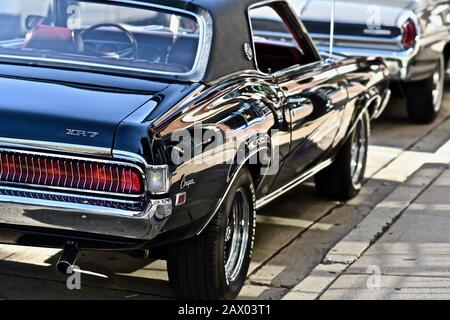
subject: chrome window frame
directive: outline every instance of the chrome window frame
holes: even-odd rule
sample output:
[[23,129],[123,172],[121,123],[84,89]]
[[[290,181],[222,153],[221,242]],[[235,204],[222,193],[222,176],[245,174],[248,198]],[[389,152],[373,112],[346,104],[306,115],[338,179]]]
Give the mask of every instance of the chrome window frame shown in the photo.
[[[129,0],[109,0],[108,2],[133,6],[139,8],[150,8],[177,13],[190,16],[195,19],[199,26],[199,42],[197,52],[193,66],[189,72],[181,73],[154,70],[150,69],[118,66],[66,59],[48,58],[41,57],[21,56],[2,54],[0,52],[0,59],[8,59],[14,61],[20,61],[29,63],[31,61],[52,63],[48,67],[67,66],[81,66],[94,68],[97,71],[112,71],[131,72],[136,74],[169,76],[173,78],[181,77],[192,80],[201,80],[206,71],[207,64],[211,48],[212,36],[212,22],[206,12],[195,12],[174,7],[167,6],[139,1]],[[107,2],[97,1],[99,3],[105,3]]]

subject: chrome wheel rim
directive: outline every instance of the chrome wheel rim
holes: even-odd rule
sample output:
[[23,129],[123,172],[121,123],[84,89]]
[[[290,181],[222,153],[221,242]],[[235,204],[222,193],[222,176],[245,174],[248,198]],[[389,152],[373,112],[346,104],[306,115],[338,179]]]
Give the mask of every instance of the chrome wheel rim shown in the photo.
[[244,189],[239,189],[236,194],[233,202],[225,233],[225,273],[228,283],[235,281],[238,277],[242,268],[245,258],[247,250],[249,235],[249,227],[250,205]]
[[437,112],[441,109],[442,104],[443,92],[444,86],[443,69],[441,65],[440,64],[438,69],[433,75],[433,89],[432,93],[433,99],[434,111]]
[[367,155],[367,146],[366,125],[365,121],[361,120],[358,123],[355,133],[353,137],[351,152],[351,172],[352,182],[355,187],[360,186]]

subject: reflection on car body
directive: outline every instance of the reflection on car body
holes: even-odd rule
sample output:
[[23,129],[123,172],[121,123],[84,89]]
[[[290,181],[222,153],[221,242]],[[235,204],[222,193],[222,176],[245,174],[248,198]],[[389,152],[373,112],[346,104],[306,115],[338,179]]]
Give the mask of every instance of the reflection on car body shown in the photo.
[[[20,5],[19,18],[27,26],[19,37],[0,32],[0,177],[0,238],[2,243],[65,248],[57,267],[63,272],[74,263],[79,250],[115,250],[164,252],[170,279],[177,297],[193,299],[234,299],[244,284],[251,257],[255,232],[255,212],[314,175],[319,194],[342,201],[356,196],[361,189],[366,165],[370,120],[380,115],[389,94],[387,67],[380,58],[348,58],[339,55],[323,56],[317,51],[305,29],[286,1],[233,0],[213,2],[208,0],[182,1],[116,1],[94,5],[116,7],[114,12],[139,11],[138,22],[132,16],[96,16],[88,12],[89,25],[83,19],[86,8],[83,1],[52,0],[39,15],[28,6],[30,0],[12,0]],[[263,14],[271,14],[290,35],[288,40],[277,37],[271,26],[260,19]],[[67,15],[71,5],[79,5],[81,22],[68,25]],[[168,15],[170,26],[156,23],[154,18]]]

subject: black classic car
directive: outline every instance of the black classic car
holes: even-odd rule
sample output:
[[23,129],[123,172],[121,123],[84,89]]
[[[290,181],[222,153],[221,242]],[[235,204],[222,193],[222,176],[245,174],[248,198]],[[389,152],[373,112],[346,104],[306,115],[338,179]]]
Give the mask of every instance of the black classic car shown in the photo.
[[[64,251],[57,264],[58,271],[67,272],[75,263],[79,250],[121,250],[144,256],[148,252],[168,261],[168,273],[176,295],[181,298],[200,299],[231,299],[237,296],[245,280],[251,258],[256,226],[255,215],[257,210],[314,175],[320,195],[343,201],[357,195],[362,185],[367,157],[370,119],[379,115],[386,101],[389,71],[380,58],[347,59],[341,56],[323,58],[316,49],[297,16],[286,1],[228,0],[75,1],[71,0],[9,0],[0,10],[21,28],[0,30],[0,243],[60,248]],[[279,20],[292,38],[287,42],[260,17],[266,14]]]
[[[450,56],[450,1],[434,0],[336,0],[335,13],[336,18],[335,29],[336,34],[335,39],[335,51],[351,56],[379,56],[385,59],[392,76],[393,92],[402,97],[406,97],[409,117],[415,123],[429,123],[435,120],[442,106],[444,87],[444,82]],[[329,44],[329,29],[331,0],[290,0],[319,48],[327,48]]]

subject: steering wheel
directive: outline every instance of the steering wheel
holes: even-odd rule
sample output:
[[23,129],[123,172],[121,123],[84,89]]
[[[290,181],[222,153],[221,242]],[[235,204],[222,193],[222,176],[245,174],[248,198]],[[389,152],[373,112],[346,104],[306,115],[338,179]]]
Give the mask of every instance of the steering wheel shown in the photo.
[[[80,32],[80,38],[83,45],[83,50],[91,53],[95,55],[99,55],[103,57],[119,58],[131,58],[135,60],[137,57],[138,48],[138,44],[136,38],[133,33],[128,30],[122,26],[118,24],[110,23],[103,23],[94,25]],[[86,46],[85,43],[87,34],[97,31],[97,30],[106,27],[115,28],[119,30],[126,35],[130,43],[126,48],[120,50],[116,49],[115,51],[111,50],[104,51],[101,47]]]

